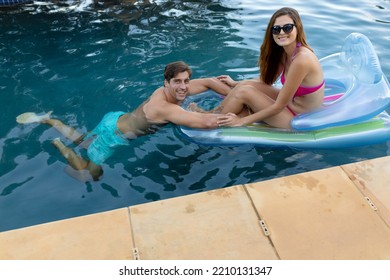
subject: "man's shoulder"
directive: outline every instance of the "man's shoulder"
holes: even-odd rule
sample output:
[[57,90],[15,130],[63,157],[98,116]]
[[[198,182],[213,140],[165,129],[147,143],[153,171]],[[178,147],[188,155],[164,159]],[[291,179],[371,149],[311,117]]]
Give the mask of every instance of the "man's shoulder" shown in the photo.
[[158,88],[153,92],[149,98],[148,103],[151,104],[156,104],[156,105],[160,104],[166,100],[164,93],[162,88]]
[[164,90],[157,89],[150,97],[148,103],[147,101],[147,106],[150,109],[157,111],[164,111],[171,110],[174,108],[180,107],[181,106],[168,100],[163,91]]
[[157,97],[163,93],[163,87],[162,87],[155,89],[151,95],[150,98],[155,97]]

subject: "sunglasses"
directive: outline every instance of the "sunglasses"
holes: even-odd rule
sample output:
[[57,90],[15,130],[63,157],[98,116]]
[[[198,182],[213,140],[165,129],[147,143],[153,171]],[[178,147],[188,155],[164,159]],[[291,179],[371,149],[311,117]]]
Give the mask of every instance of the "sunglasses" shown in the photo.
[[272,26],[271,30],[273,35],[279,35],[282,29],[286,35],[292,32],[295,25],[295,24],[290,23],[282,26],[277,25],[273,26]]

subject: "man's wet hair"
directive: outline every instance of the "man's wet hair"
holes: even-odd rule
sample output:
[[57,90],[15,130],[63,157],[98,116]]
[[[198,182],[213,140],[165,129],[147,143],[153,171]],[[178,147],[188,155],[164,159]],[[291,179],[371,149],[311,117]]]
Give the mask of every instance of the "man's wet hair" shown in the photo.
[[168,81],[168,82],[178,74],[184,72],[188,72],[189,76],[189,78],[191,78],[192,72],[191,68],[184,62],[182,61],[175,61],[177,62],[173,62],[166,65],[164,72],[164,79]]

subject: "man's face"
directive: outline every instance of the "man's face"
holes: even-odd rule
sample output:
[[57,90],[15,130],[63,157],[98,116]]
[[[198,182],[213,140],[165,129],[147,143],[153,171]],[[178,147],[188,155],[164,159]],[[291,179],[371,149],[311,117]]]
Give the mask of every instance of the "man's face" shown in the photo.
[[178,101],[183,101],[186,97],[188,93],[190,80],[189,75],[187,71],[178,74],[173,78],[169,81],[165,80],[164,84],[170,94]]

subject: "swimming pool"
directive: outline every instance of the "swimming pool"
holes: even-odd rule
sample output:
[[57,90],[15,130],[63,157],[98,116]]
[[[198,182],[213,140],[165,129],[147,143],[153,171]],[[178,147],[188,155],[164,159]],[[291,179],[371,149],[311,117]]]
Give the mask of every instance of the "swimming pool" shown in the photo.
[[139,105],[154,89],[163,84],[162,70],[166,63],[179,59],[187,61],[193,69],[193,78],[227,73],[238,79],[251,77],[257,74],[258,51],[268,19],[275,10],[282,6],[292,6],[300,12],[310,43],[320,58],[339,51],[344,39],[349,33],[357,31],[366,35],[373,43],[381,62],[384,73],[390,78],[390,61],[388,57],[390,14],[390,2],[386,0],[370,1],[338,1],[336,5],[323,1],[308,4],[304,1],[278,1],[278,5],[268,1],[230,0],[198,1],[156,1],[150,5],[129,5],[125,8],[105,7],[79,9],[53,5],[27,6],[19,10],[0,11],[0,102],[1,106],[0,149],[0,231],[87,214],[234,185],[260,181],[282,176],[383,156],[390,155],[390,143],[344,150],[301,150],[247,146],[229,147],[209,147],[196,145],[178,137],[172,124],[162,128],[158,133],[134,140],[131,146],[120,148],[104,165],[105,174],[101,181],[82,183],[68,175],[66,163],[50,142],[60,135],[51,128],[36,125],[20,126],[14,120],[18,114],[28,111],[40,112],[53,110],[55,116],[85,132],[95,126],[106,112],[117,110],[129,111]]

